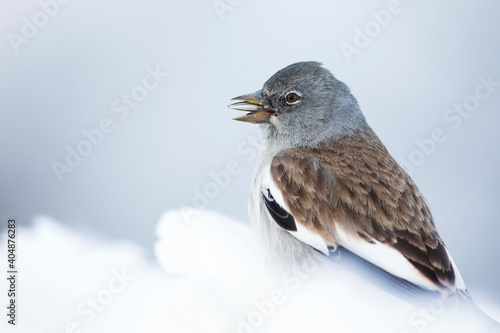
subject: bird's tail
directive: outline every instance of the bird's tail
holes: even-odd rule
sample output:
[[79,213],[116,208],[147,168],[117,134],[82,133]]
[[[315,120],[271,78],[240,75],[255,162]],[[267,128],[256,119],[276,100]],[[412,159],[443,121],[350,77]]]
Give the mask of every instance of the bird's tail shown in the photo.
[[477,306],[467,290],[457,290],[456,292],[448,294],[443,294],[437,291],[433,291],[422,288],[403,279],[395,276],[376,266],[344,248],[340,246],[327,257],[332,261],[355,270],[360,275],[366,277],[369,282],[374,284],[401,299],[419,308],[429,309],[438,308],[446,309],[446,313],[461,318],[466,316],[478,323],[481,327],[481,332],[500,332],[500,324],[489,316]]

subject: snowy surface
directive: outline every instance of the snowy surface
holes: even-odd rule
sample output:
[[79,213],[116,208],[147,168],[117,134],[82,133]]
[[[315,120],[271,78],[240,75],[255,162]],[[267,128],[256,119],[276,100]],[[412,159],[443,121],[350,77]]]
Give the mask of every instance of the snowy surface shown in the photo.
[[[53,333],[72,332],[187,332],[191,333],[262,332],[442,332],[444,326],[449,333],[457,324],[462,330],[475,325],[445,314],[438,304],[429,309],[426,316],[418,309],[372,286],[351,272],[313,265],[298,274],[288,274],[282,284],[268,281],[266,268],[254,244],[249,227],[214,212],[185,209],[164,213],[157,226],[158,240],[154,247],[156,262],[146,258],[142,249],[128,242],[108,241],[98,236],[71,229],[47,216],[36,217],[31,228],[18,228],[18,260],[19,272],[18,323],[14,329],[2,319],[1,332]],[[500,306],[483,295],[481,302],[491,314],[499,318]],[[0,290],[6,290],[5,280],[1,279]],[[5,249],[5,233],[0,246]],[[3,259],[1,269],[5,271]]]

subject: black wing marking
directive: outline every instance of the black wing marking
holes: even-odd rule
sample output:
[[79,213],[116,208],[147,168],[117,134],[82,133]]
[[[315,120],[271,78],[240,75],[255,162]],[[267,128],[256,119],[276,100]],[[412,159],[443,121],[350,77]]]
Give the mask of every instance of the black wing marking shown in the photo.
[[279,205],[271,194],[269,189],[267,189],[267,197],[263,191],[262,196],[264,201],[267,209],[274,221],[281,227],[286,230],[291,231],[297,231],[297,227],[293,216]]

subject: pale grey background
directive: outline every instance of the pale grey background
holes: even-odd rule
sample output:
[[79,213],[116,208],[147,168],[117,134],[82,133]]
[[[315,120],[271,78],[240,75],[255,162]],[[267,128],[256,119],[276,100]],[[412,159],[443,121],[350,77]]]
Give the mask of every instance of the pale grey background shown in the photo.
[[[494,0],[437,2],[401,0],[402,10],[349,64],[338,47],[343,41],[352,44],[356,26],[362,28],[373,19],[369,12],[387,8],[388,1],[232,1],[235,7],[220,20],[211,0],[183,2],[137,1],[72,1],[60,7],[59,12],[16,54],[7,37],[8,32],[20,33],[24,16],[30,18],[41,9],[37,1],[2,1],[0,15],[0,220],[15,217],[23,224],[28,224],[34,214],[47,214],[67,224],[92,229],[110,237],[131,239],[150,249],[155,238],[154,228],[162,211],[192,204],[196,187],[201,190],[211,179],[208,173],[222,171],[231,159],[241,164],[241,172],[209,202],[208,207],[248,223],[246,209],[247,193],[255,160],[238,151],[238,146],[257,134],[259,127],[231,121],[238,113],[226,108],[232,97],[259,89],[264,81],[277,70],[295,61],[314,60],[322,62],[351,87],[369,122],[395,157],[408,157],[417,147],[414,141],[428,138],[435,128],[442,128],[448,136],[412,175],[429,202],[440,231],[472,292],[477,288],[489,289],[493,297],[500,299],[498,257],[500,253],[499,195],[500,175],[500,89],[493,94],[455,131],[442,118],[445,110],[474,93],[480,75],[500,81],[500,4]],[[117,128],[60,183],[52,170],[51,162],[64,162],[67,144],[74,148],[83,139],[82,130],[96,128],[103,118],[112,118]],[[147,67],[157,66],[171,75],[122,121],[111,109],[111,102],[142,82]]]

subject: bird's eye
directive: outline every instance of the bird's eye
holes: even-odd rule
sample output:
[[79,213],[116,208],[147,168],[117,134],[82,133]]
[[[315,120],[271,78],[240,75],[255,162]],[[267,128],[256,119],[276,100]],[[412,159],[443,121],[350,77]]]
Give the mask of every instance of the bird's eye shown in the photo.
[[294,92],[289,92],[285,97],[286,102],[290,105],[293,104],[297,103],[300,99],[300,95]]

